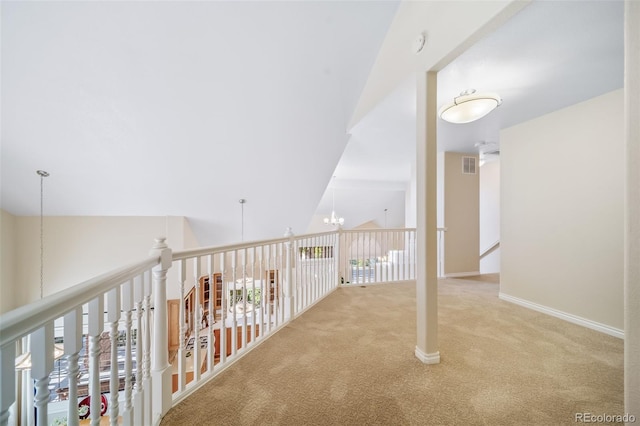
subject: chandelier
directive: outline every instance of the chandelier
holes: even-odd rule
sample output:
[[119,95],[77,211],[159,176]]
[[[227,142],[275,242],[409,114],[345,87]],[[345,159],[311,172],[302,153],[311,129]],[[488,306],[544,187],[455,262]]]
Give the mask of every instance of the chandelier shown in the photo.
[[[344,218],[337,215],[335,211],[335,187],[332,186],[332,209],[330,217],[325,217],[323,221],[324,221],[325,224],[335,226],[340,226],[344,224]],[[335,181],[335,176],[333,178]]]

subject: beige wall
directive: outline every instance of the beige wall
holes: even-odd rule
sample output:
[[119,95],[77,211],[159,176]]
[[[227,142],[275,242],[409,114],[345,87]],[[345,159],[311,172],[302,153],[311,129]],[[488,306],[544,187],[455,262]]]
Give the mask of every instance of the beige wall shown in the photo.
[[[192,247],[196,243],[186,219],[182,217],[116,217],[79,216],[75,217],[44,217],[44,276],[43,295],[46,296],[116,268],[146,258],[157,236],[166,236],[170,247],[175,250],[182,250],[186,243]],[[40,217],[15,217],[3,212],[2,221],[2,253],[3,271],[0,284],[3,309],[12,309],[38,299],[40,295]],[[11,271],[5,274],[5,253],[12,253],[11,261],[14,266],[12,280]],[[168,278],[170,284],[177,282],[176,271],[171,270]],[[168,294],[173,294],[175,285],[169,286]],[[13,223],[10,232],[6,222]],[[9,295],[10,302],[5,301],[5,295]]]
[[444,274],[449,275],[478,273],[479,269],[479,174],[462,174],[462,157],[475,155],[447,152],[444,155],[444,202],[443,213],[444,217],[443,226],[447,228],[444,239]]
[[[15,277],[15,267],[16,259],[15,252],[16,230],[16,217],[3,210],[0,210],[0,238],[1,242],[0,249],[0,283],[14,283]],[[0,286],[0,314],[8,311],[14,308],[14,285]]]
[[501,131],[501,293],[617,329],[623,329],[623,188],[624,184],[623,121],[623,91],[618,90]]

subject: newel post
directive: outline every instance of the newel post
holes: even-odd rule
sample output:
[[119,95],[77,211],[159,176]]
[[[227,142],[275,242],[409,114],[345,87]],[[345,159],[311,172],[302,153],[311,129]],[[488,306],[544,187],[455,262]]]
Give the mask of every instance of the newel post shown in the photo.
[[153,346],[151,364],[152,394],[152,414],[155,425],[164,416],[171,407],[172,403],[171,369],[168,360],[168,323],[166,290],[167,272],[172,262],[172,252],[165,242],[166,238],[160,237],[155,239],[155,243],[150,252],[150,256],[156,256],[160,257],[160,263],[152,269],[152,289],[154,305],[154,313]]
[[292,277],[292,249],[293,237],[294,235],[291,228],[287,226],[284,236],[289,240],[285,242],[286,254],[286,258],[285,283],[284,287],[285,305],[285,320],[290,320],[294,315],[294,306],[295,302],[294,295]]

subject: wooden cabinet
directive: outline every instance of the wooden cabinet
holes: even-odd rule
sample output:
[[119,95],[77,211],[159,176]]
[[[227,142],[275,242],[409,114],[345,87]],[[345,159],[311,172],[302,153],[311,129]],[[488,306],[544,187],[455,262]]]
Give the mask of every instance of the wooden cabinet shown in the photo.
[[[196,326],[203,328],[208,327],[209,305],[209,300],[213,297],[215,316],[216,320],[221,317],[222,302],[222,274],[216,272],[213,276],[215,285],[211,288],[208,275],[200,277],[199,281],[199,300],[200,306],[196,306],[196,287],[194,287],[185,295],[183,300],[184,308],[184,313],[185,337],[191,336]],[[173,299],[167,301],[169,328],[169,350],[176,350],[180,344],[180,299]],[[202,315],[202,320],[200,324],[195,324],[201,313]]]
[[[226,355],[229,356],[232,354],[233,345],[232,344],[232,327],[225,327],[226,337]],[[220,345],[221,341],[220,334],[220,329],[214,329],[215,343],[215,361],[219,360],[220,356]],[[260,328],[259,325],[255,325],[255,333],[252,325],[247,325],[247,343],[251,343],[254,339],[254,333],[259,336],[259,332]],[[242,327],[240,326],[236,328],[236,349],[238,350],[242,348]]]
[[167,301],[168,323],[168,347],[169,351],[173,351],[178,349],[180,345],[180,299],[171,299]]
[[184,320],[186,328],[186,336],[190,335],[194,329],[194,322],[196,317],[195,304],[195,288],[192,288],[187,294],[184,298],[184,310],[185,316]]
[[216,320],[221,318],[223,284],[222,279],[222,273],[216,273],[212,275],[214,284],[212,287],[209,282],[209,275],[202,276],[199,280],[200,288],[200,300],[202,304],[204,315],[208,320],[211,297],[213,301],[214,317]]
[[275,298],[279,298],[279,275],[278,270],[267,270],[265,272],[266,284],[268,289],[269,297],[269,302],[274,302]]

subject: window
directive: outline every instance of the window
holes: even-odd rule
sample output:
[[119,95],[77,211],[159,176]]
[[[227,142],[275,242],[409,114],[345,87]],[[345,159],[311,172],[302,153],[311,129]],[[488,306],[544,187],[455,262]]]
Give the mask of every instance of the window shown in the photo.
[[298,251],[300,259],[321,259],[332,258],[334,257],[333,250],[333,246],[311,246],[309,247],[299,247]]

